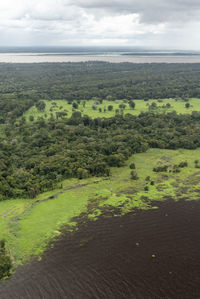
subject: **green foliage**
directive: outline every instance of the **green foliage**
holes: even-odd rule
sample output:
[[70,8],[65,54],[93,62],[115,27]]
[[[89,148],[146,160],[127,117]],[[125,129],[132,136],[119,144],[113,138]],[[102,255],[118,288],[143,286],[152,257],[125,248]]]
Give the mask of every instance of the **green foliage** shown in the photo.
[[186,103],[185,106],[185,108],[189,108],[190,107],[190,103]]
[[135,169],[135,163],[131,163],[129,167],[131,168],[129,169]]
[[195,160],[194,162],[195,164],[195,168],[200,168],[199,164],[199,160]]
[[6,254],[5,244],[5,240],[0,240],[0,280],[4,278],[4,277],[8,277],[10,275],[11,265],[12,267],[11,263],[11,260],[7,253]]
[[169,166],[166,165],[162,166],[154,167],[153,170],[155,172],[167,172],[168,168],[168,167]]
[[[199,125],[200,113],[189,115],[178,115],[174,112],[166,114],[143,113],[136,117],[129,114],[123,117],[119,115],[109,119],[103,118],[92,119],[86,115],[82,116],[80,111],[74,111],[70,119],[59,117],[46,121],[42,118],[35,122],[23,122],[15,126],[7,125],[5,132],[7,136],[6,141],[0,141],[0,154],[1,158],[0,165],[0,198],[3,199],[14,197],[28,197],[33,198],[38,194],[47,190],[51,190],[55,188],[61,180],[74,177],[81,178],[93,176],[108,176],[110,172],[109,167],[122,167],[127,159],[134,153],[146,151],[149,147],[166,148],[170,149],[183,148],[194,149],[200,146],[199,133]],[[154,167],[154,171],[158,172],[162,171],[167,172],[168,165],[162,166]],[[181,168],[186,166],[185,162],[172,169],[173,172],[178,172]]]
[[130,172],[131,176],[131,180],[137,180],[138,179],[138,175],[136,171],[133,170]]
[[40,111],[44,111],[46,106],[44,101],[38,101],[36,104],[37,109]]
[[129,105],[131,109],[134,109],[135,107],[135,102],[131,101],[129,101]]
[[73,102],[72,106],[74,109],[78,109],[78,104],[75,102]]
[[32,115],[29,116],[29,121],[34,121],[34,116]]
[[184,161],[180,162],[178,166],[179,168],[183,168],[188,166],[188,162],[187,161]]
[[112,111],[113,109],[113,105],[109,105],[108,107],[108,111]]

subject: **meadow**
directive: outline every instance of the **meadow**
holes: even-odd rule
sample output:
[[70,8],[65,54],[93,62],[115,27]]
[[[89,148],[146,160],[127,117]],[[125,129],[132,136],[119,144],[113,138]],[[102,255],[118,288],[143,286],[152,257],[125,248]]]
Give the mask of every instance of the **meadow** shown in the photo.
[[[77,109],[73,108],[72,104],[69,104],[67,100],[55,100],[57,101],[49,100],[44,100],[45,106],[45,111],[40,111],[34,106],[24,113],[24,116],[28,122],[31,116],[33,116],[35,121],[36,120],[41,117],[49,119],[52,114],[56,119],[56,113],[63,112],[67,113],[66,117],[71,117],[73,111],[78,111],[82,113],[82,115],[87,115],[93,118],[104,117],[109,118],[121,113],[126,114],[138,115],[142,112],[148,112],[149,110],[153,111],[157,113],[165,113],[175,111],[179,114],[193,113],[191,111],[200,111],[200,102],[198,98],[192,98],[188,101],[189,105],[188,109],[184,106],[188,103],[180,99],[168,99],[156,100],[152,99],[147,101],[143,100],[134,100],[135,108],[131,109],[127,100],[114,100],[116,101],[105,100],[101,103],[96,100],[92,99],[89,101],[81,101]],[[153,104],[151,103],[156,103],[156,107],[148,108]],[[119,107],[122,104],[126,105],[125,106],[124,110]],[[111,111],[109,111],[108,106],[110,105],[113,107]],[[166,107],[167,102],[170,106]]]
[[[123,167],[119,168],[112,168],[110,178],[90,178],[82,180],[74,179],[63,181],[62,188],[41,194],[34,199],[15,199],[0,202],[0,239],[4,239],[7,241],[6,245],[15,266],[30,260],[30,258],[36,256],[40,260],[44,251],[47,246],[52,239],[58,237],[64,227],[73,233],[77,228],[78,217],[83,217],[84,221],[91,220],[96,220],[99,216],[106,217],[110,215],[123,215],[135,209],[157,209],[156,202],[170,199],[175,201],[182,200],[198,200],[200,191],[200,170],[198,170],[198,163],[193,161],[200,159],[200,149],[192,150],[181,149],[177,150],[150,149],[145,153],[136,154],[129,159]],[[179,173],[172,172],[174,165],[177,165],[187,160],[188,166],[180,169]],[[131,170],[129,165],[135,163],[138,180],[132,180],[130,174]],[[153,168],[168,165],[168,172],[154,172]]]

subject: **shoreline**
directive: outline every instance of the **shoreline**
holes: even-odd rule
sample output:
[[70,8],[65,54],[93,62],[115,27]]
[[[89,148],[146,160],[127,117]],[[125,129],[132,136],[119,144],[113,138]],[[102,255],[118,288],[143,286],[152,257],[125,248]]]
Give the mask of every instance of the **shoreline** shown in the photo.
[[118,55],[120,54],[112,55],[95,55],[90,54],[86,55],[79,55],[49,54],[45,55],[45,53],[0,53],[0,63],[12,63],[10,64],[17,63],[23,64],[30,63],[28,64],[35,63],[63,63],[94,62],[98,62],[121,63],[134,63],[139,64],[146,63],[144,64],[154,63],[164,63],[168,64],[173,63],[188,64],[192,63],[193,64],[200,63],[200,55],[186,55],[180,56],[176,55],[160,56],[152,55],[154,56],[146,55],[148,56],[140,55]]

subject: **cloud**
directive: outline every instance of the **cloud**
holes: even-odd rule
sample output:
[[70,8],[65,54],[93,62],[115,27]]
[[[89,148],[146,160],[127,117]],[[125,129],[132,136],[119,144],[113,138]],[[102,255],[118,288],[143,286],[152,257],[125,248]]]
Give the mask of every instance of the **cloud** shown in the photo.
[[175,21],[175,22],[188,20],[191,21],[194,17],[199,19],[200,5],[199,0],[147,0],[110,0],[111,1],[104,0],[77,0],[75,2],[77,6],[87,9],[94,10],[102,10],[107,13],[128,14],[132,13],[135,14],[139,14],[142,22],[151,23]]
[[187,39],[190,40],[190,45],[196,48],[200,47],[198,29],[200,24],[199,20],[200,6],[200,2],[196,0],[109,0],[10,0],[0,1],[0,41],[1,45],[7,44],[38,45],[109,45],[134,45],[164,47],[174,47],[174,45],[182,47],[188,47]]

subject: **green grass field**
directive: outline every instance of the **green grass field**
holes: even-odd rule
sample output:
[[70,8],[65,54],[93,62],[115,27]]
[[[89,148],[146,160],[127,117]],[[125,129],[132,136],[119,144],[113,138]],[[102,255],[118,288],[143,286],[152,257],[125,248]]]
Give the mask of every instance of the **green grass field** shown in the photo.
[[[200,170],[195,167],[194,160],[200,159],[200,149],[194,150],[171,150],[151,149],[144,153],[136,154],[128,160],[125,166],[121,168],[113,168],[111,178],[91,178],[84,180],[71,179],[63,182],[63,189],[54,190],[40,195],[34,199],[23,199],[9,200],[0,202],[0,239],[5,238],[7,241],[7,248],[12,258],[15,266],[29,260],[31,256],[41,256],[50,240],[59,235],[63,225],[67,225],[68,229],[73,232],[76,227],[76,222],[73,218],[84,212],[90,220],[96,220],[106,209],[118,208],[118,213],[125,214],[135,208],[144,209],[156,208],[155,203],[152,207],[152,201],[162,201],[170,198],[176,201],[181,199],[188,200],[198,200],[200,196]],[[162,165],[167,165],[170,167],[183,161],[188,161],[188,167],[182,168],[180,173],[164,172],[157,173],[153,172],[153,168]],[[135,165],[139,180],[130,180],[130,170],[129,166],[133,161]],[[151,176],[149,183],[145,180],[147,176]],[[143,190],[148,185],[149,191]],[[154,181],[154,185],[150,185],[150,181]],[[55,198],[49,199],[53,194]]]
[[[86,101],[84,108],[82,101],[78,107],[75,111],[80,111],[83,115],[87,115],[93,118],[102,117],[112,117],[116,115],[116,109],[118,109],[121,114],[119,106],[121,104],[125,104],[126,106],[123,112],[125,114],[129,113],[134,115],[138,115],[142,112],[146,112],[149,111],[149,107],[154,101],[158,107],[154,111],[159,113],[175,111],[180,114],[192,113],[192,111],[200,111],[200,99],[194,98],[189,100],[190,106],[189,108],[185,108],[186,101],[171,99],[155,100],[143,101],[145,100],[136,100],[134,101],[136,105],[134,109],[130,109],[129,105],[126,101],[125,103],[121,100],[112,101],[104,100],[102,104],[98,104],[96,110],[93,109],[93,105],[95,104],[95,100]],[[72,113],[72,105],[68,104],[67,100],[63,100],[49,101],[45,100],[46,107],[44,112],[38,111],[36,107],[30,108],[24,115],[24,116],[28,122],[31,115],[32,115],[36,121],[39,117],[43,117],[49,119],[52,113],[56,118],[56,112],[60,112],[65,111],[67,112],[67,117],[70,117]],[[169,108],[163,108],[162,106],[167,104],[168,103],[172,106]],[[108,106],[110,105],[114,106],[112,111],[108,111]],[[99,111],[99,108],[101,108],[102,112]],[[54,104],[52,103],[56,103],[56,107]],[[104,108],[107,110],[104,112]]]

